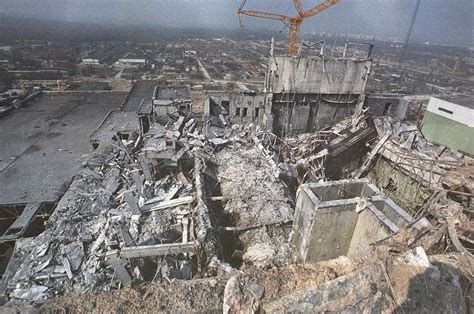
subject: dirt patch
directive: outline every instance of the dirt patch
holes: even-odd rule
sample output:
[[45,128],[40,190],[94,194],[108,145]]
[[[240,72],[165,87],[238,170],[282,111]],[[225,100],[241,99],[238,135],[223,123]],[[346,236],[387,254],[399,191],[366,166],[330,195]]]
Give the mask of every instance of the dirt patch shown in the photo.
[[176,281],[169,284],[154,285],[152,284],[143,284],[133,288],[129,288],[116,291],[65,296],[49,300],[40,308],[43,310],[64,309],[69,312],[89,312],[96,310],[103,312],[147,312],[151,313],[177,311],[193,312],[214,311],[221,311],[224,288],[226,280],[225,278],[210,278],[188,281]]
[[35,144],[33,144],[24,151],[24,154],[30,154],[41,150],[41,147],[39,145]]

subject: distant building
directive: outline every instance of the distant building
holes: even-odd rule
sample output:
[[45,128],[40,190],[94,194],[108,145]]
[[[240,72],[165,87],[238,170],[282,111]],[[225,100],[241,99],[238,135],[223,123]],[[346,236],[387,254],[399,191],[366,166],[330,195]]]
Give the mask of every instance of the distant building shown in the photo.
[[438,144],[445,145],[450,148],[474,155],[474,99],[461,98],[441,99],[433,97],[429,101],[422,123],[421,130],[424,136],[433,142]]
[[99,59],[88,58],[84,58],[83,60],[82,58],[82,65],[99,65],[100,63]]
[[118,60],[118,63],[122,65],[129,66],[138,66],[143,65],[143,66],[147,64],[147,60],[143,58],[133,59],[135,58],[123,58]]
[[445,93],[449,93],[453,92],[453,87],[446,87],[433,84],[427,83],[425,83],[426,85],[431,91],[436,92]]
[[15,67],[11,64],[9,60],[0,60],[0,68],[7,70],[14,68]]

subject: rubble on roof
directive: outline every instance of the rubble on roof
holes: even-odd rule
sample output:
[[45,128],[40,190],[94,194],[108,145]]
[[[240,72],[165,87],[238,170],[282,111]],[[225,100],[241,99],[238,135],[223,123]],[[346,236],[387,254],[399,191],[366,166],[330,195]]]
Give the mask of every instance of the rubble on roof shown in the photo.
[[[429,254],[458,250],[459,269],[466,278],[472,278],[472,210],[472,163],[466,158],[435,147],[425,141],[419,131],[408,125],[393,126],[382,121],[373,121],[368,112],[363,111],[328,128],[283,139],[254,124],[231,124],[220,119],[211,119],[202,124],[192,118],[181,116],[169,116],[166,126],[152,121],[147,132],[136,130],[127,137],[118,132],[107,142],[102,142],[86,162],[59,203],[44,232],[31,241],[23,244],[19,250],[18,268],[6,287],[11,304],[38,302],[57,296],[84,295],[115,290],[126,291],[139,283],[150,282],[163,291],[197,285],[218,300],[207,308],[221,307],[225,310],[339,310],[347,309],[359,299],[359,310],[371,308],[393,309],[399,306],[386,277],[402,265],[415,264],[433,273],[434,282],[446,276],[446,269],[439,273],[418,247],[424,247]],[[363,176],[369,172],[376,158],[389,158],[401,171],[412,172],[413,176],[437,191],[414,217],[386,237],[367,244],[368,257],[377,250],[406,256],[405,260],[393,262],[394,257],[387,257],[392,268],[388,270],[373,261],[363,267],[351,265],[356,258],[339,257],[332,267],[310,273],[318,278],[306,284],[296,274],[304,266],[294,265],[295,248],[290,240],[294,217],[296,189],[303,183]],[[277,294],[271,287],[279,273],[294,272],[286,280],[300,279],[296,289],[284,287]],[[426,217],[432,224],[426,228],[416,228],[417,222]],[[356,215],[360,214],[364,204],[357,200]],[[452,296],[458,296],[458,288],[452,288]],[[179,308],[191,310],[188,304]],[[332,298],[329,291],[338,291]]]

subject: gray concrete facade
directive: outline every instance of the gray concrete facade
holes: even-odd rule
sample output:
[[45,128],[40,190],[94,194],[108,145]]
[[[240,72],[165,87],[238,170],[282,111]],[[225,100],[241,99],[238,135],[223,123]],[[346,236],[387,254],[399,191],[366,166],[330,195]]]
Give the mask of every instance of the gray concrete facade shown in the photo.
[[[302,184],[297,191],[297,201],[291,239],[296,251],[296,259],[301,262],[315,262],[332,259],[342,255],[351,256],[363,256],[369,253],[371,244],[397,231],[402,227],[413,221],[411,216],[380,192],[376,186],[369,184],[367,180],[344,180],[331,182]],[[414,224],[417,229],[429,224],[425,218]]]
[[204,101],[204,116],[207,118],[212,115],[217,117],[221,114],[232,123],[240,124],[241,123],[249,123],[251,122],[263,124],[265,123],[265,95],[260,93],[238,93],[216,92],[208,92]]

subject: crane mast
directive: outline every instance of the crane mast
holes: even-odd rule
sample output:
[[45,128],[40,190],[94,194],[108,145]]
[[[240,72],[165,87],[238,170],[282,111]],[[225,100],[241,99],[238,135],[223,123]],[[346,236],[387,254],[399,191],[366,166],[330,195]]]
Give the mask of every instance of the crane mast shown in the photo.
[[251,10],[244,10],[244,7],[247,0],[243,0],[237,12],[239,17],[241,27],[243,27],[243,23],[241,15],[245,15],[255,17],[268,19],[279,20],[289,26],[288,42],[286,46],[286,50],[287,54],[292,55],[297,54],[299,47],[299,34],[301,29],[301,25],[304,19],[315,15],[338,3],[341,0],[326,0],[305,11],[301,5],[301,0],[293,0],[293,3],[297,12],[297,15],[292,17],[281,14]]

